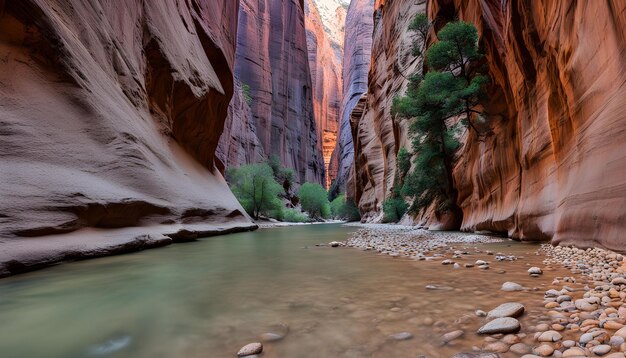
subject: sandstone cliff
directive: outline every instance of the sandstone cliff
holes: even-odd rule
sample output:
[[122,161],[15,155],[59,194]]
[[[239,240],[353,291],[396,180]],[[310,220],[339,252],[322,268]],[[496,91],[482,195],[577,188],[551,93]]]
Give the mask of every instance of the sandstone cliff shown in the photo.
[[343,81],[343,96],[341,106],[340,126],[337,143],[333,155],[333,160],[337,166],[336,185],[336,194],[346,191],[346,186],[350,172],[353,166],[354,158],[354,150],[350,120],[353,110],[361,98],[367,91],[367,81],[372,48],[372,40],[374,5],[374,0],[353,0],[350,5],[346,19],[342,75]]
[[363,108],[358,109],[360,116],[354,116],[352,127],[354,146],[355,176],[350,179],[349,190],[358,206],[365,221],[380,221],[382,214],[382,202],[391,192],[396,166],[396,155],[401,146],[407,146],[407,123],[391,116],[391,107],[394,96],[403,94],[408,83],[407,77],[416,72],[421,67],[422,59],[411,56],[412,42],[412,35],[407,28],[414,15],[425,10],[426,6],[425,1],[403,0],[377,0],[375,6],[371,64],[368,81],[368,93]]
[[[305,9],[307,36],[308,59],[311,73],[313,94],[313,109],[316,125],[319,144],[320,143],[326,171],[326,184],[329,185],[331,181],[335,179],[338,168],[330,166],[331,156],[336,144],[339,114],[342,95],[342,68],[343,46],[343,25],[345,21],[345,9],[338,3],[320,4],[331,8],[335,7],[334,16],[328,16],[325,23],[318,11],[318,6],[314,0],[306,0]],[[333,10],[327,9],[332,14]]]
[[487,127],[493,132],[479,139],[475,133],[467,133],[454,173],[455,181],[460,193],[459,204],[463,210],[463,230],[494,230],[522,240],[546,240],[551,238],[554,243],[603,246],[611,249],[624,250],[623,234],[626,230],[626,124],[624,112],[626,105],[626,1],[589,2],[549,1],[459,1],[437,0],[429,4],[429,17],[439,19],[437,26],[457,17],[475,24],[479,30],[492,81],[485,109],[489,113]]
[[[233,91],[233,67],[238,1],[199,1],[175,2],[164,0],[115,2],[96,0],[12,0],[0,3],[0,225],[0,262],[12,261],[11,267],[0,265],[0,275],[20,270],[39,261],[63,259],[63,249],[58,245],[59,256],[49,258],[37,239],[16,238],[70,232],[84,227],[115,228],[153,224],[168,224],[154,237],[146,235],[137,240],[118,241],[116,249],[138,249],[154,242],[193,237],[193,230],[212,231],[253,227],[248,217],[232,195],[215,166],[215,152]],[[76,255],[105,253],[108,238],[103,234],[89,243],[64,247]],[[27,258],[12,255],[17,246]],[[180,232],[165,239],[162,234],[172,230]]]
[[[309,70],[303,0],[272,0],[266,1],[242,0],[240,6],[235,70],[235,74],[243,86],[249,86],[251,121],[256,128],[256,135],[265,155],[277,155],[285,166],[295,169],[298,182],[309,181],[323,183],[325,175],[323,160],[317,134],[313,108],[311,76]],[[232,108],[233,115],[239,118],[246,115],[237,108]],[[246,155],[238,154],[235,158],[244,159]],[[239,120],[233,120],[229,122],[239,126]],[[254,140],[246,145],[254,144]],[[244,162],[232,163],[238,165]],[[250,139],[252,135],[245,135]]]

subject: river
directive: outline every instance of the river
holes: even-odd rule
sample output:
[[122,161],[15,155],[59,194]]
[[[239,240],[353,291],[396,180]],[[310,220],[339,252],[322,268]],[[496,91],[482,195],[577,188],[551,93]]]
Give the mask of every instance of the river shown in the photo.
[[[472,332],[481,324],[473,312],[477,309],[487,310],[505,301],[498,287],[505,281],[515,281],[523,285],[547,287],[550,278],[528,278],[525,267],[541,260],[533,256],[538,246],[507,242],[488,246],[493,250],[503,250],[526,258],[515,262],[505,262],[490,270],[466,269],[454,270],[437,262],[414,261],[348,248],[315,247],[315,244],[344,240],[356,229],[335,224],[286,227],[227,235],[130,254],[71,263],[0,280],[0,358],[134,357],[234,357],[239,348],[267,332],[287,334],[281,341],[265,343],[264,357],[400,357],[424,355],[444,357],[483,341]],[[538,301],[527,305],[526,320],[540,319],[542,290],[506,293],[507,300]],[[442,346],[439,340],[441,334],[453,329],[465,329],[467,333],[454,344]],[[404,341],[389,340],[389,335],[405,331],[413,334],[414,338]],[[451,290],[428,290],[428,284],[451,286]],[[471,260],[486,257],[476,254]]]

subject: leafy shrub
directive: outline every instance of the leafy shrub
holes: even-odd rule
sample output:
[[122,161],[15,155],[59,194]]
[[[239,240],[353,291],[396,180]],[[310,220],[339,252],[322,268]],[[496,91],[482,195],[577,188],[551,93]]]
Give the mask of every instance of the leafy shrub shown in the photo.
[[398,222],[406,212],[408,207],[405,201],[401,198],[391,198],[383,201],[383,212],[384,214],[383,221],[388,223],[391,222]]
[[332,216],[337,219],[341,219],[349,221],[356,221],[360,220],[360,215],[358,210],[356,206],[352,200],[346,200],[345,194],[341,194],[330,203]]
[[279,157],[275,155],[271,155],[267,160],[267,164],[271,167],[274,177],[283,187],[286,192],[290,190],[294,182],[295,174],[293,170],[282,166]]
[[326,218],[330,216],[331,212],[326,190],[321,185],[314,183],[304,183],[301,187],[298,193],[300,199],[300,203],[304,211],[308,212],[311,217],[318,218]]
[[231,168],[226,172],[227,179],[231,186],[231,190],[242,206],[254,219],[258,219],[260,215],[270,215],[278,210],[282,210],[283,205],[279,197],[283,192],[282,186],[275,181],[272,170],[266,163],[256,164],[244,165],[238,168]]
[[282,219],[280,220],[287,222],[307,222],[309,218],[303,213],[296,209],[286,208],[284,208],[282,214]]

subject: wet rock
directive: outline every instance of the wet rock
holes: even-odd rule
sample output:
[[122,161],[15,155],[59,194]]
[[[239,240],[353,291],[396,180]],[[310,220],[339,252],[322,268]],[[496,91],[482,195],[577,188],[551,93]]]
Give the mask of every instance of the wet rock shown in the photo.
[[599,345],[591,349],[592,352],[597,355],[600,356],[604,355],[610,352],[611,348],[611,346],[604,344],[603,345]]
[[554,351],[554,349],[551,345],[545,344],[543,344],[533,349],[533,353],[534,353],[542,357],[547,357],[552,355]]
[[244,357],[262,353],[263,349],[263,345],[258,342],[254,342],[256,343],[250,343],[246,345],[239,350],[237,354],[238,357]]
[[460,337],[464,334],[464,331],[462,330],[457,330],[455,331],[449,332],[443,335],[441,339],[443,344],[445,344],[454,340]]
[[498,341],[485,345],[484,349],[491,352],[504,353],[508,352],[509,350],[509,345],[503,342]]
[[577,357],[586,356],[586,354],[584,350],[580,348],[576,347],[572,347],[564,351],[562,357]]
[[524,310],[524,306],[522,304],[514,302],[510,302],[508,303],[504,303],[492,310],[487,314],[487,318],[515,317],[518,317],[523,314]]
[[414,335],[409,332],[398,332],[400,333],[391,334],[389,337],[390,339],[398,341],[407,340],[412,339]]
[[478,329],[477,334],[485,334],[508,333],[514,333],[520,330],[520,324],[518,320],[514,318],[510,317],[504,317],[500,318],[497,318],[489,322]]
[[562,339],[562,335],[556,331],[552,330],[550,330],[544,332],[540,334],[537,340],[540,342],[556,342]]
[[510,292],[515,291],[521,291],[523,290],[523,286],[514,282],[504,282],[500,290]]
[[516,343],[511,346],[509,350],[514,353],[519,354],[526,354],[531,352],[531,348],[527,344],[521,343]]

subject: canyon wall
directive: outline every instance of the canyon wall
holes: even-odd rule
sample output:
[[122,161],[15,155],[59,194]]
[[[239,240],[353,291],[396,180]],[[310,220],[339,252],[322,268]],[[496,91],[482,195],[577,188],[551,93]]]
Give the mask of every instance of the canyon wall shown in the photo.
[[626,122],[626,1],[587,2],[551,1],[459,1],[437,0],[429,4],[429,18],[437,19],[436,28],[457,17],[475,24],[479,31],[492,81],[485,106],[490,133],[478,139],[474,132],[467,133],[454,172],[455,183],[460,193],[459,204],[463,210],[463,229],[501,232],[522,240],[552,240],[553,243],[599,246],[624,251],[623,234],[626,228]]
[[[321,145],[322,154],[326,171],[326,185],[329,186],[332,180],[336,178],[337,170],[336,165],[331,166],[331,156],[336,144],[337,133],[342,92],[343,27],[345,20],[345,8],[332,0],[327,0],[323,3],[318,0],[306,0],[305,7],[305,13],[307,36],[308,57],[312,80],[313,108],[317,129],[318,140]],[[317,1],[327,12],[326,18],[322,19],[318,9]]]
[[346,185],[353,167],[354,157],[354,149],[352,136],[351,121],[352,112],[361,98],[367,91],[367,83],[372,47],[372,42],[374,7],[374,0],[352,0],[348,10],[345,25],[345,34],[342,75],[343,81],[343,96],[341,104],[340,124],[337,143],[332,156],[332,161],[337,168],[335,195],[346,191]]
[[358,115],[353,115],[352,128],[354,147],[355,172],[348,185],[348,191],[357,204],[365,221],[379,221],[382,217],[382,202],[391,193],[396,167],[396,154],[401,147],[409,147],[407,136],[407,121],[394,118],[391,114],[391,107],[394,96],[403,94],[409,81],[407,77],[419,70],[422,64],[421,58],[411,56],[413,35],[407,28],[415,14],[426,11],[426,0],[376,0],[375,7],[371,62],[368,78],[368,88],[365,102],[357,110]]
[[[245,135],[246,144],[234,151],[240,154],[229,155],[226,165],[235,166],[260,155],[277,155],[286,167],[295,169],[297,181],[301,183],[306,181],[323,183],[325,176],[324,165],[314,116],[311,78],[308,57],[303,0],[242,0],[240,5],[235,68],[235,75],[250,98],[249,107],[251,118],[243,122],[251,123],[256,127],[256,133],[249,133]],[[246,108],[234,102],[231,106],[232,119],[229,123],[236,126],[245,126],[239,118],[246,118]],[[251,156],[240,152],[247,147],[256,147],[255,135],[260,145],[259,151]],[[224,139],[224,143],[233,141]],[[229,133],[237,133],[231,129]]]
[[[11,0],[0,2],[0,203],[0,258],[10,255],[11,241],[33,246],[34,239],[20,240],[16,238],[65,233],[85,227],[114,228],[152,224],[169,224],[167,230],[192,230],[193,224],[202,224],[217,231],[253,227],[248,217],[232,195],[216,166],[215,152],[233,92],[233,71],[238,1],[197,1],[175,2],[164,0],[114,2],[98,0]],[[94,241],[106,242],[106,235]]]

